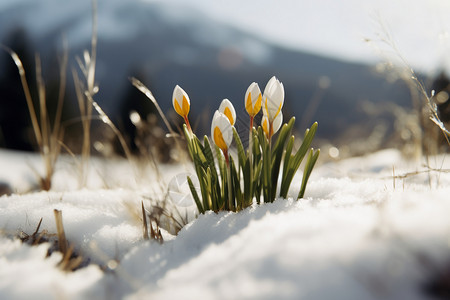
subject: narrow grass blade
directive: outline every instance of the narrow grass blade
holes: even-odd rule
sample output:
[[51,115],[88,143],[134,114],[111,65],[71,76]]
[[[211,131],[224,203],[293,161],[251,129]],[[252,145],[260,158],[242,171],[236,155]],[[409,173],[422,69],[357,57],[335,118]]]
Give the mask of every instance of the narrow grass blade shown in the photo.
[[208,164],[208,165],[211,169],[211,172],[217,174],[216,168],[215,166],[214,157],[212,152],[211,145],[207,136],[205,134],[204,139],[204,155]]
[[285,198],[287,197],[287,194],[292,180],[292,176],[291,178],[287,177],[287,174],[289,174],[289,170],[291,165],[290,163],[293,156],[291,155],[295,139],[294,136],[291,136],[286,147],[285,155],[284,156],[284,160],[280,190],[280,197]]
[[235,128],[233,127],[232,126],[233,136],[236,143],[238,155],[239,163],[242,166],[244,166],[245,162],[247,159],[247,157],[241,140]]
[[199,211],[199,213],[204,214],[205,211],[199,197],[197,192],[190,177],[188,175],[187,179],[190,190]]
[[236,169],[233,158],[230,155],[230,160],[231,178],[231,182],[228,183],[232,185],[233,197],[235,200],[234,206],[236,207],[236,211],[242,210],[242,209],[246,207],[243,205],[243,194],[241,190],[240,183],[240,179],[238,173],[238,169]]
[[317,122],[312,125],[310,129],[307,129],[305,133],[305,137],[299,149],[295,155],[290,157],[287,167],[286,171],[283,171],[283,178],[282,180],[283,190],[280,189],[280,194],[282,197],[286,197],[291,183],[295,174],[300,166],[300,165],[304,158],[311,144],[317,129]]
[[320,149],[318,149],[314,154],[314,149],[311,149],[309,153],[304,171],[303,175],[301,188],[298,195],[297,199],[303,198],[306,188],[307,183],[311,174],[315,164],[318,158],[320,153]]

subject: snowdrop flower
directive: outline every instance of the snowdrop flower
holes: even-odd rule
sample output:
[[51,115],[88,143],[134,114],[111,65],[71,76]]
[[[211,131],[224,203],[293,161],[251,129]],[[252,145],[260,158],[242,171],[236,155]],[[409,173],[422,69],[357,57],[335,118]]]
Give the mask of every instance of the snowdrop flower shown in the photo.
[[268,117],[265,115],[264,114],[261,122],[261,125],[263,129],[264,132],[269,139],[278,131],[282,124],[283,120],[283,114],[280,112],[277,116],[273,122],[272,127],[272,132],[270,132],[270,125]]
[[282,107],[284,103],[284,98],[285,94],[283,85],[274,75],[267,84],[265,88],[263,97],[264,101],[263,113],[268,117],[269,124],[273,123],[275,119],[280,113]]
[[214,115],[212,120],[211,129],[211,136],[214,143],[223,151],[227,160],[227,151],[232,141],[232,137],[233,135],[232,130],[232,126],[230,122],[228,117],[224,114],[217,110]]
[[248,88],[245,95],[245,107],[250,117],[254,117],[260,111],[261,107],[262,97],[260,89],[257,83],[253,82]]
[[236,119],[236,113],[234,108],[231,102],[227,99],[223,99],[223,100],[220,105],[218,111],[223,114],[228,118],[231,125],[232,126],[234,126]]
[[175,88],[174,88],[172,100],[174,109],[180,116],[184,118],[186,124],[190,132],[192,132],[189,122],[187,117],[190,109],[190,100],[188,94],[178,85],[177,84]]

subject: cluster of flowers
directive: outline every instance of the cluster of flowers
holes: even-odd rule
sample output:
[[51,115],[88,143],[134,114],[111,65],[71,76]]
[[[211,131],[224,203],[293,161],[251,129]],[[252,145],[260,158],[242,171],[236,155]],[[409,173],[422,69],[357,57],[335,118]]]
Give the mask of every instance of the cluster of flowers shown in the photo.
[[[263,96],[257,83],[253,82],[248,88],[245,95],[245,107],[250,117],[250,130],[252,130],[254,118],[262,108],[263,114],[261,125],[269,141],[274,134],[278,131],[282,124],[283,120],[283,115],[281,110],[284,103],[284,98],[285,94],[283,85],[274,75],[267,84]],[[211,127],[211,137],[214,142],[223,152],[227,160],[227,153],[233,138],[232,126],[234,126],[236,119],[236,113],[232,104],[228,99],[224,99],[214,114]],[[174,90],[172,99],[174,108],[177,113],[184,118],[186,124],[190,132],[192,131],[188,118],[188,114],[190,109],[190,100],[188,95],[181,87],[177,85]]]
[[[187,177],[193,197],[201,213],[207,210],[240,210],[252,204],[255,197],[258,204],[262,194],[264,202],[273,202],[276,198],[278,179],[282,179],[278,196],[286,198],[292,180],[303,159],[307,153],[317,128],[317,123],[307,130],[301,146],[298,151],[293,152],[294,136],[290,136],[295,120],[294,116],[287,124],[282,125],[283,121],[282,109],[285,94],[283,85],[274,75],[268,82],[262,94],[257,83],[253,82],[247,89],[244,100],[246,110],[250,117],[248,151],[245,150],[234,126],[236,121],[236,112],[232,104],[228,99],[224,99],[214,114],[211,125],[211,138],[216,147],[212,147],[208,137],[204,137],[203,143],[195,136],[189,123],[188,116],[190,109],[190,100],[188,95],[178,84],[174,89],[172,102],[175,110],[185,121],[184,131],[187,141],[189,152],[193,160],[197,176],[199,180],[202,198],[201,200],[189,177]],[[318,150],[310,149],[298,198],[303,197],[307,181],[319,154]],[[238,168],[234,163],[228,151],[234,138],[238,152]],[[263,114],[261,125],[256,130],[253,126],[254,118],[262,110]],[[272,146],[272,136],[280,130],[276,141]],[[217,165],[213,153],[216,148]]]

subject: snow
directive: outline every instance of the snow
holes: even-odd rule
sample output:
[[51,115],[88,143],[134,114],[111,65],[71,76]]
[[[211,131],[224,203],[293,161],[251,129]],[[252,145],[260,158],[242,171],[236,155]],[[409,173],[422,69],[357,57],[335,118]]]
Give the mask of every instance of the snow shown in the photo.
[[[181,210],[189,206],[181,178],[189,170],[189,166],[181,165],[161,166],[163,177],[159,183],[152,171],[138,180],[130,180],[130,163],[125,161],[94,160],[92,166],[108,165],[108,173],[91,173],[92,180],[97,176],[112,181],[106,189],[98,178],[89,188],[79,189],[66,182],[74,182],[76,175],[65,157],[57,168],[55,188],[49,192],[22,192],[0,198],[0,299],[79,299],[94,298],[123,299],[364,299],[431,299],[424,291],[427,285],[449,264],[450,232],[449,210],[450,175],[444,171],[450,164],[444,155],[430,158],[430,168],[444,168],[441,172],[429,171],[418,162],[405,160],[397,150],[389,149],[365,156],[323,163],[314,170],[304,200],[278,199],[273,204],[255,205],[239,213],[210,213],[194,218],[175,235],[163,229],[164,243],[142,240],[142,223],[139,218],[141,200],[149,208],[151,199],[161,199],[166,191],[160,185],[169,186]],[[56,252],[46,259],[48,244],[29,246],[12,237],[20,231],[30,234],[35,231],[39,219],[43,218],[40,230],[56,233],[53,209],[61,210],[67,238],[83,256],[90,259],[91,264],[74,272],[64,272],[57,266],[62,256]],[[1,167],[0,178],[17,191],[23,182],[17,179],[27,173],[27,162],[39,166],[39,156],[0,150],[0,165],[7,166],[14,162],[15,169]],[[292,195],[300,185],[294,184]],[[418,174],[400,177],[409,173]]]
[[[0,294],[2,299],[54,299],[64,297],[72,299],[83,299],[95,297],[100,297],[104,298],[104,292],[99,284],[103,275],[98,267],[92,265],[73,273],[63,273],[57,266],[61,258],[61,254],[55,254],[45,259],[48,245],[44,244],[34,247],[24,245],[18,240],[13,241],[5,238],[0,238],[0,276],[1,280],[0,285]],[[29,274],[32,276],[25,276]]]
[[[161,165],[159,174],[149,166],[116,159],[93,159],[90,164],[88,185],[80,189],[78,185],[80,172],[75,159],[63,156],[59,162],[51,192],[36,191],[35,171],[43,173],[40,157],[34,154],[0,150],[0,181],[10,185],[15,194],[0,196],[0,299],[177,299],[431,299],[425,292],[431,280],[450,265],[450,199],[450,163],[445,156],[430,157],[429,168],[422,166],[423,161],[406,161],[398,150],[389,149],[365,156],[324,163],[314,170],[304,200],[278,199],[273,204],[255,205],[239,213],[208,213],[195,218],[195,210],[183,177],[193,169],[188,165]],[[211,18],[254,34],[285,47],[305,50],[352,61],[374,62],[379,60],[380,35],[391,34],[399,50],[413,67],[426,72],[450,67],[448,57],[449,2],[436,0],[424,1],[389,0],[297,1],[250,1],[230,0],[226,2],[194,0],[166,0],[162,1],[137,1],[168,5],[160,12],[181,22],[189,22],[192,16],[182,14],[190,10],[170,10],[176,7],[192,6]],[[62,254],[55,253],[46,258],[50,243],[30,246],[14,238],[21,231],[31,235],[42,217],[41,229],[55,234],[54,209],[61,210],[67,239],[83,257],[89,258],[91,264],[74,272],[65,272],[58,266]],[[188,215],[189,223],[175,236],[172,228],[162,229],[164,244],[142,240],[141,201],[149,209],[151,205],[164,198],[167,193],[182,217]],[[90,10],[90,1],[66,2],[58,7],[53,0],[40,7],[35,0],[0,1],[0,10],[20,3],[39,7],[27,22],[36,32],[48,30],[67,20],[75,13]],[[116,13],[126,5],[119,1],[112,1],[110,6],[99,3],[100,36],[111,38],[123,38],[134,30],[124,15]],[[79,39],[90,32],[90,14],[67,34]],[[249,43],[263,59],[267,54],[263,46]],[[297,194],[301,173],[291,189],[291,197]],[[364,39],[373,39],[375,43],[365,43]],[[379,27],[386,23],[387,32]],[[47,18],[39,19],[45,11]]]

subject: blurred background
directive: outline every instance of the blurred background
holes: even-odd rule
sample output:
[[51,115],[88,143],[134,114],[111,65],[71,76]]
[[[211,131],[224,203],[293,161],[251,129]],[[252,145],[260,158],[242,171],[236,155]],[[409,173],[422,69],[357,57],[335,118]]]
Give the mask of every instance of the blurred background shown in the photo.
[[[387,147],[416,147],[425,134],[422,118],[424,103],[417,95],[407,67],[413,67],[429,93],[433,87],[444,89],[449,86],[445,73],[450,69],[449,45],[450,2],[443,0],[394,0],[309,0],[247,1],[237,0],[217,1],[195,0],[97,0],[98,36],[96,79],[99,89],[95,99],[124,135],[131,148],[136,149],[135,140],[140,133],[130,119],[130,113],[136,112],[155,132],[167,130],[156,115],[154,105],[130,83],[129,77],[136,77],[150,89],[173,125],[180,125],[182,120],[173,112],[171,100],[173,88],[177,83],[189,94],[191,101],[190,119],[197,135],[208,134],[213,113],[224,97],[230,99],[235,106],[238,116],[237,129],[245,130],[249,118],[244,109],[244,95],[249,84],[255,80],[262,89],[273,74],[284,84],[286,95],[283,111],[285,120],[296,115],[296,129],[301,133],[315,121],[319,122],[316,144],[331,151],[325,153],[333,158],[364,153]],[[24,64],[32,95],[37,103],[35,53],[40,54],[49,113],[54,114],[61,77],[59,61],[67,44],[69,59],[67,74],[67,87],[63,111],[64,142],[74,153],[78,152],[81,121],[73,83],[72,69],[79,70],[76,57],[83,58],[83,50],[89,50],[92,33],[92,2],[88,0],[0,0],[0,43],[16,51]],[[30,118],[16,66],[7,52],[2,50],[0,54],[0,148],[32,151],[36,148]],[[114,144],[114,137],[99,120],[93,120],[93,142]]]

